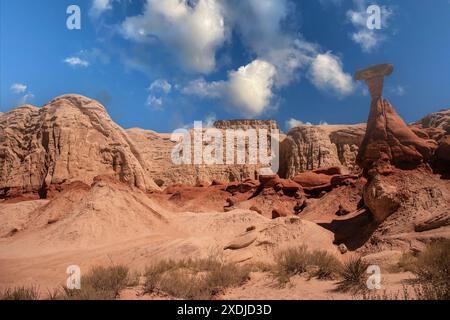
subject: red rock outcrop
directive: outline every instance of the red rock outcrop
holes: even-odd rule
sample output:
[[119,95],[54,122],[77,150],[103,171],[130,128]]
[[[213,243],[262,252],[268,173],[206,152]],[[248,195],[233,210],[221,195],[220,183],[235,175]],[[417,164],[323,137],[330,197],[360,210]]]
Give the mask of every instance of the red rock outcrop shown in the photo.
[[367,127],[366,133],[357,157],[357,162],[360,167],[368,170],[376,166],[383,166],[390,164],[400,168],[412,168],[430,159],[437,145],[430,140],[426,140],[419,137],[408,127],[388,101],[380,97],[381,98],[372,100]]

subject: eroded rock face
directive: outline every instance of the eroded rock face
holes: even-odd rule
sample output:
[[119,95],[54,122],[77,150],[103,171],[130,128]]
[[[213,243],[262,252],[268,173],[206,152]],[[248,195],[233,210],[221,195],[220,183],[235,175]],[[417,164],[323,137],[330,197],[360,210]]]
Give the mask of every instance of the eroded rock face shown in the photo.
[[450,109],[445,109],[443,110],[429,114],[420,120],[414,123],[414,125],[418,126],[425,129],[431,128],[440,129],[444,130],[447,134],[450,134]]
[[336,125],[302,126],[291,129],[286,137],[280,146],[280,177],[291,178],[301,172],[312,170],[323,167],[340,166],[346,172],[351,172],[359,170],[356,164],[356,156],[365,133],[365,124],[359,124],[357,125]]
[[430,163],[434,171],[435,172],[441,174],[445,178],[450,178],[450,109],[446,109],[431,114],[416,122],[411,126],[416,134],[418,130],[427,134],[427,136],[437,142],[438,146]]
[[442,179],[437,175],[431,174],[429,170],[422,168],[406,171],[395,168],[389,176],[378,175],[369,181],[364,190],[364,202],[372,213],[376,221],[376,229],[364,247],[370,248],[385,249],[399,247],[407,248],[418,243],[422,243],[430,240],[450,237],[450,228],[448,224],[450,220],[450,185],[447,180]]
[[[200,183],[211,184],[214,180],[224,182],[239,182],[249,179],[258,179],[258,169],[266,167],[259,163],[255,164],[249,164],[247,159],[246,164],[202,164],[198,165],[190,164],[174,164],[171,159],[171,154],[174,149],[180,142],[176,141],[171,141],[171,134],[158,133],[148,130],[133,128],[126,131],[130,138],[137,146],[143,157],[148,163],[152,163],[152,167],[150,170],[150,175],[162,187],[166,187],[172,184],[181,183],[194,186]],[[266,129],[268,136],[272,129],[278,129],[276,122],[271,120],[224,120],[215,122],[214,127],[221,132],[223,139],[223,149],[226,153],[226,129],[241,130],[255,129],[258,134],[260,129]],[[203,147],[205,148],[214,143],[203,141]],[[248,159],[248,155],[250,150],[247,142],[245,151]],[[191,128],[190,132],[193,143],[194,132]],[[236,156],[237,143],[235,140],[235,154]],[[267,154],[271,153],[269,144]],[[191,150],[193,153],[194,148],[191,142]],[[207,129],[205,127],[202,132],[205,133]],[[258,150],[252,150],[257,154]],[[283,134],[279,137],[283,139]],[[268,141],[270,145],[270,135]],[[195,158],[192,156],[191,161]],[[225,154],[224,161],[226,161]]]
[[378,175],[372,179],[368,182],[364,188],[363,196],[365,205],[368,207],[377,222],[382,222],[390,215],[397,210],[400,204],[399,193],[396,185],[390,183],[380,175]]
[[414,133],[403,121],[389,102],[382,98],[372,100],[367,127],[367,131],[358,153],[357,160],[358,165],[365,169],[370,169],[381,164],[391,164],[400,168],[411,168],[428,161],[431,157],[436,145],[433,141],[421,138]]
[[53,100],[41,108],[27,105],[3,114],[0,118],[0,197],[7,197],[25,193],[39,193],[41,197],[45,197],[49,186],[76,181],[81,181],[88,184],[92,183],[95,176],[104,175],[111,175],[124,182],[144,190],[159,189],[148,174],[150,166],[145,162],[133,143],[124,130],[113,122],[102,105],[95,101],[78,95],[64,95]]

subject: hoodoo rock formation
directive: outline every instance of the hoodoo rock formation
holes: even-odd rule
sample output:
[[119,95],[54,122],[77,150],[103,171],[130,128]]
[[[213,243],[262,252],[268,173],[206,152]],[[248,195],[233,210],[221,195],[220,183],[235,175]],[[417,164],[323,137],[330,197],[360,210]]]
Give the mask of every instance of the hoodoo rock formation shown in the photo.
[[[392,73],[393,67],[389,65],[377,65],[358,72],[355,77],[358,80],[365,80],[371,92],[372,98],[366,132],[357,157],[357,162],[369,179],[363,190],[363,198],[365,206],[369,209],[374,219],[372,226],[376,228],[371,242],[393,241],[393,234],[414,232],[414,224],[426,215],[431,221],[437,216],[445,215],[436,228],[447,226],[448,217],[450,213],[449,184],[433,175],[427,166],[421,166],[421,164],[430,164],[433,158],[437,156],[442,157],[442,153],[436,156],[435,151],[437,147],[436,141],[429,139],[429,135],[418,126],[408,127],[389,102],[382,97],[382,91],[383,77]],[[429,119],[422,122],[424,124],[442,122]],[[409,239],[396,240],[403,241],[412,241],[416,235],[409,235]],[[447,153],[445,149],[445,139],[442,144],[444,158]]]
[[382,97],[383,82],[385,75],[390,75],[393,71],[393,66],[388,64],[376,65],[357,72],[355,76],[355,80],[364,80],[368,86],[371,93],[372,99],[367,126],[366,133],[357,157],[357,162],[360,167],[367,170],[377,167],[385,167],[390,164],[400,168],[411,168],[429,160],[436,146],[433,141],[425,140],[414,133],[405,123],[396,112],[390,103]]
[[416,135],[405,123],[399,116],[388,101],[380,97],[376,99],[372,100],[367,127],[367,131],[357,157],[357,162],[360,167],[366,169],[370,169],[374,166],[385,164],[391,164],[400,168],[411,168],[428,161],[431,157],[436,145],[434,141],[426,140]]

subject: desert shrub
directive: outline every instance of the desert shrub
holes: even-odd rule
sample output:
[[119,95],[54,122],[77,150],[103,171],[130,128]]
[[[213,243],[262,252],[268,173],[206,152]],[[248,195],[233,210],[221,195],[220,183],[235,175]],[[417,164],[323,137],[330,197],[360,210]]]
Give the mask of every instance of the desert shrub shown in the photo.
[[417,262],[417,258],[411,253],[410,252],[407,252],[403,253],[397,265],[398,265],[399,268],[404,271],[414,272],[416,267]]
[[275,261],[276,263],[272,273],[281,285],[288,282],[292,276],[308,272],[311,277],[317,277],[322,280],[333,279],[338,275],[341,264],[336,257],[325,251],[320,250],[308,251],[307,246],[302,246],[296,247],[289,248],[278,253],[275,257]]
[[273,272],[274,268],[274,264],[260,261],[258,261],[250,264],[249,266],[252,272]]
[[69,289],[65,287],[63,289],[63,299],[86,300],[112,300],[118,297],[121,290],[127,286],[129,279],[129,270],[127,266],[120,265],[106,267],[100,266],[93,267],[88,274],[81,278],[81,289]]
[[425,300],[450,300],[450,240],[444,240],[435,242],[429,245],[426,250],[419,254],[417,258],[416,265],[413,271],[417,277],[418,283],[415,287],[415,292],[418,299]]
[[47,289],[47,295],[46,300],[63,300],[64,298],[64,290],[61,286],[60,288],[55,288],[52,290]]
[[38,286],[33,286],[27,287],[23,286],[21,287],[8,288],[1,292],[0,293],[0,300],[39,300],[40,295],[40,291]]
[[360,258],[353,257],[348,260],[344,263],[340,272],[340,275],[342,279],[338,284],[337,289],[339,291],[347,292],[351,292],[355,294],[365,291],[367,288],[366,282],[368,277],[366,272],[369,264]]
[[167,260],[160,261],[147,267],[145,275],[144,293],[161,293],[168,294],[175,297],[194,300],[201,299],[210,299],[224,290],[225,288],[238,286],[244,283],[249,278],[250,268],[245,266],[238,266],[234,264],[221,262],[212,258],[206,259],[189,259],[177,261]]
[[275,256],[275,266],[273,272],[273,274],[280,284],[283,284],[289,282],[290,277],[306,272],[309,262],[310,257],[306,246],[302,246],[300,247],[292,247],[279,252]]
[[342,267],[341,263],[336,257],[329,253],[325,251],[320,250],[316,250],[311,253],[311,259],[310,264],[318,267],[317,271],[313,275],[320,279],[325,280],[331,280],[336,279]]

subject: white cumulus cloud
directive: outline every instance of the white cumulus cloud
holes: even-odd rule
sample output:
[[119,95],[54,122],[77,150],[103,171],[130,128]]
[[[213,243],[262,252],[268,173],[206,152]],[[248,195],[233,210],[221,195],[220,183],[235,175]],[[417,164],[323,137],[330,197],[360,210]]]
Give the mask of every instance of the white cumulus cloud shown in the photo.
[[239,113],[246,116],[253,116],[260,115],[270,107],[273,95],[274,78],[276,74],[276,70],[274,66],[267,61],[256,59],[249,64],[241,67],[237,70],[229,72],[227,81],[206,82],[203,78],[193,81],[183,88],[182,93],[187,94],[210,98],[220,98],[224,100],[227,105],[233,108]]
[[26,94],[19,99],[18,104],[21,105],[25,104],[30,100],[35,98],[35,95],[31,93],[28,93]]
[[162,110],[164,106],[164,100],[166,96],[170,93],[172,89],[172,85],[168,81],[164,79],[157,79],[151,83],[151,84],[148,88],[149,94],[147,98],[146,104],[156,110]]
[[310,72],[310,77],[313,84],[318,88],[324,91],[330,91],[339,96],[345,96],[353,92],[355,85],[350,74],[344,72],[343,69],[341,60],[336,56],[329,52],[324,54],[318,54],[311,65]]
[[19,83],[14,83],[10,88],[11,91],[16,94],[24,93],[27,89],[27,85]]
[[300,120],[294,118],[290,118],[290,119],[286,121],[286,126],[288,129],[289,130],[295,127],[304,126],[309,126],[313,125],[309,122],[306,122],[306,123]]
[[69,57],[65,59],[64,60],[65,63],[73,67],[87,67],[91,64],[89,62],[78,57],[74,57],[76,56],[72,57]]
[[188,0],[147,0],[144,14],[127,18],[121,26],[121,32],[127,38],[136,41],[148,41],[157,39],[170,48],[181,64],[186,70],[206,74],[214,70],[216,65],[216,50],[223,45],[226,39],[226,34],[222,6],[218,0],[198,0],[194,6]]
[[381,30],[374,29],[372,30],[367,27],[367,21],[370,15],[367,13],[368,3],[366,0],[354,0],[355,5],[355,9],[347,11],[347,20],[355,27],[355,31],[351,33],[351,37],[354,42],[360,45],[364,52],[370,52],[377,48],[381,43],[387,39],[387,36],[385,30],[388,26],[389,21],[393,14],[393,10],[386,6],[381,6]]
[[93,0],[91,8],[89,13],[93,16],[96,17],[100,16],[103,13],[108,10],[111,10],[112,8],[112,0]]
[[172,86],[167,80],[163,79],[160,79],[156,80],[150,85],[149,90],[153,92],[155,91],[159,91],[159,90],[165,93],[166,94],[170,93]]

